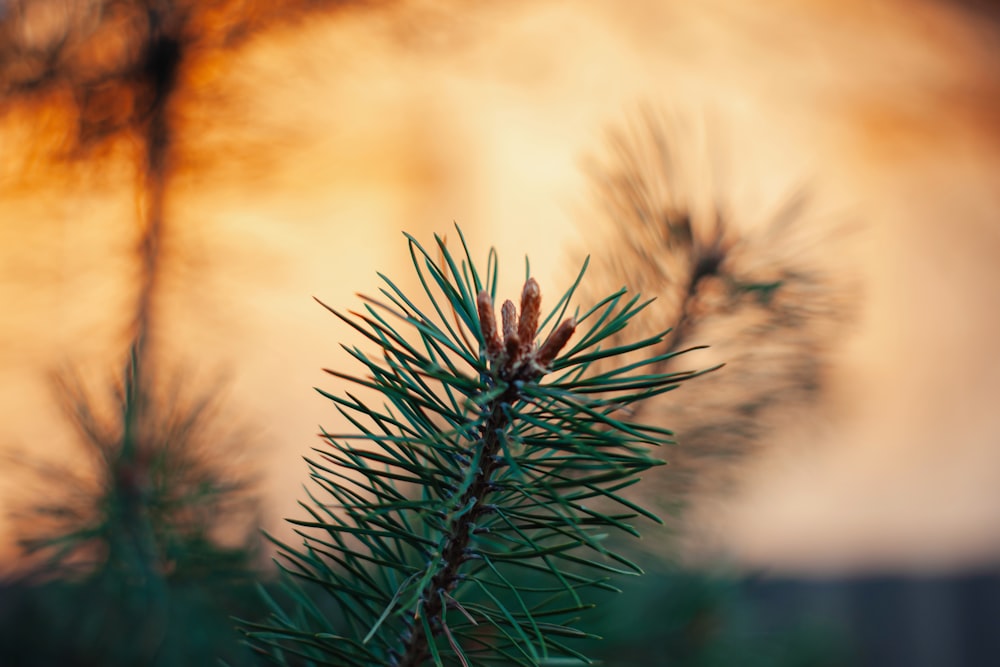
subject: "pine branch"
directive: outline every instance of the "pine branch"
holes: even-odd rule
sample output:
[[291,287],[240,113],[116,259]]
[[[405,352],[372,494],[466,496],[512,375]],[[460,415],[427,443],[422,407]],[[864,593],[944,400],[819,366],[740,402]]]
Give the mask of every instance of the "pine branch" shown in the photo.
[[[739,464],[764,448],[782,414],[819,403],[831,352],[853,318],[857,289],[826,263],[837,255],[836,233],[849,230],[842,224],[819,232],[803,191],[790,196],[759,224],[727,203],[726,194],[712,185],[719,174],[695,172],[704,159],[702,146],[691,146],[692,127],[676,127],[667,116],[648,109],[632,127],[612,132],[607,155],[591,169],[595,201],[606,236],[601,241],[609,249],[597,259],[595,289],[625,283],[658,300],[637,328],[653,331],[669,326],[673,328],[659,352],[665,354],[686,348],[693,340],[712,346],[716,358],[726,362],[725,370],[689,387],[694,393],[683,404],[649,401],[637,407],[636,420],[670,423],[677,431],[679,444],[666,457],[670,463],[657,496],[660,504],[683,505],[700,493],[716,494],[734,484]],[[666,373],[676,365],[667,357],[654,369]]]
[[[110,400],[89,393],[77,375],[68,371],[55,375],[55,395],[74,433],[85,464],[45,463],[25,457],[11,461],[33,473],[34,481],[44,485],[11,515],[25,559],[33,565],[19,574],[29,578],[76,574],[91,577],[111,572],[140,581],[249,572],[254,540],[248,531],[257,514],[251,475],[232,466],[233,453],[246,447],[246,438],[226,426],[216,387],[214,393],[195,394],[177,378],[158,387],[150,386],[150,375],[142,372],[138,345],[132,345],[121,381],[112,386]],[[226,546],[237,535],[246,538],[241,546]],[[51,485],[58,484],[62,490],[53,494]]]
[[[386,278],[381,300],[367,299],[364,313],[334,314],[379,347],[377,357],[352,347],[347,351],[363,365],[368,375],[331,374],[378,393],[385,402],[377,408],[350,392],[340,396],[321,391],[357,432],[322,435],[327,447],[315,450],[323,460],[309,460],[312,481],[333,500],[302,503],[311,520],[292,520],[303,543],[298,548],[275,540],[296,608],[292,614],[273,601],[269,622],[242,624],[250,641],[282,664],[296,664],[299,657],[315,664],[396,666],[498,664],[540,665],[559,657],[588,662],[573,646],[588,635],[574,627],[577,617],[592,606],[584,597],[590,589],[613,590],[608,577],[641,573],[638,567],[606,545],[614,531],[638,535],[633,520],[657,517],[619,494],[644,471],[661,463],[650,455],[650,448],[669,441],[670,431],[627,421],[631,405],[669,389],[695,374],[649,372],[659,356],[594,374],[596,362],[662,344],[666,331],[629,345],[602,347],[648,304],[620,291],[583,313],[566,314],[584,272],[543,318],[540,287],[533,278],[526,279],[519,309],[509,300],[503,303],[499,328],[494,310],[498,262],[491,252],[486,275],[481,277],[462,238],[463,258],[456,259],[437,237],[440,264],[411,236],[410,255],[429,305],[421,307]],[[337,606],[339,619],[330,619],[315,596]]]

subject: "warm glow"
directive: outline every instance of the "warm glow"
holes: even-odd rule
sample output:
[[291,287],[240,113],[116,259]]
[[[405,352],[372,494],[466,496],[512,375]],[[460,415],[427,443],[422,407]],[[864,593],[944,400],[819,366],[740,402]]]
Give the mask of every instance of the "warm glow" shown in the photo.
[[[804,569],[880,566],[948,567],[1000,556],[1000,438],[997,288],[1000,283],[1000,55],[994,47],[1000,28],[944,3],[890,1],[526,2],[462,4],[425,1],[370,3],[321,12],[264,10],[246,18],[238,1],[190,18],[178,34],[189,39],[166,110],[173,137],[164,172],[162,272],[153,318],[157,353],[200,378],[230,377],[229,405],[257,435],[254,452],[265,475],[269,523],[294,512],[305,472],[299,456],[315,443],[317,424],[335,424],[335,415],[310,387],[334,387],[320,367],[344,367],[346,330],[311,299],[350,309],[378,286],[376,270],[402,280],[410,275],[402,229],[424,240],[462,224],[480,258],[494,244],[504,261],[500,294],[519,293],[526,253],[541,284],[561,293],[582,253],[598,255],[615,246],[595,225],[583,163],[604,151],[607,129],[635,122],[643,105],[678,117],[693,191],[720,192],[742,226],[760,225],[800,185],[811,190],[809,224],[818,232],[846,228],[819,258],[859,285],[860,312],[833,353],[822,402],[782,415],[767,452],[746,464],[747,487],[721,503],[706,503],[702,545],[749,564]],[[99,378],[115,370],[127,338],[139,271],[132,258],[151,201],[144,189],[144,136],[128,120],[145,98],[127,82],[100,83],[83,104],[73,79],[25,90],[9,87],[41,66],[23,58],[2,64],[0,117],[0,297],[6,311],[0,331],[0,447],[54,460],[75,455],[50,394],[49,372],[70,363]],[[78,76],[110,71],[134,56],[127,26],[92,26],[84,3],[38,2],[21,35],[0,34],[0,63],[13,42],[43,46],[61,35],[92,31],[94,41],[80,46]],[[0,477],[3,507],[27,487],[10,474]],[[692,359],[725,361],[725,346]],[[688,387],[668,399],[685,402]]]

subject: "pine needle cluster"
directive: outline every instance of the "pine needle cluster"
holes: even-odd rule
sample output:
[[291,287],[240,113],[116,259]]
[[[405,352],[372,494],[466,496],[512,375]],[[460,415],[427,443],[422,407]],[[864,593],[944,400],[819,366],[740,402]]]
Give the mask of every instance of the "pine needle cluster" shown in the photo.
[[623,495],[645,470],[661,464],[650,449],[670,441],[670,430],[629,422],[631,405],[673,389],[693,372],[650,372],[678,352],[671,351],[617,366],[605,362],[627,353],[662,348],[667,331],[629,343],[607,345],[648,304],[620,289],[584,311],[569,306],[587,266],[547,313],[541,307],[541,291],[528,266],[519,308],[506,300],[498,327],[495,309],[499,261],[491,250],[484,274],[477,269],[459,229],[463,254],[455,257],[437,236],[437,259],[409,236],[410,256],[428,305],[419,305],[384,275],[380,299],[366,298],[364,312],[335,315],[376,345],[377,354],[344,347],[365,369],[361,376],[329,371],[350,384],[377,392],[383,404],[377,406],[352,394],[323,393],[355,430],[347,434],[322,433],[324,443],[308,461],[311,480],[321,493],[310,492],[306,520],[291,520],[303,542],[298,547],[278,541],[278,563],[286,575],[291,602],[271,601],[271,615],[265,623],[242,623],[250,642],[280,664],[343,665],[530,665],[589,664],[578,642],[591,636],[577,628],[578,617],[589,608],[588,593],[614,589],[611,578],[639,574],[641,569],[609,544],[614,533],[637,535],[636,518],[660,519]]

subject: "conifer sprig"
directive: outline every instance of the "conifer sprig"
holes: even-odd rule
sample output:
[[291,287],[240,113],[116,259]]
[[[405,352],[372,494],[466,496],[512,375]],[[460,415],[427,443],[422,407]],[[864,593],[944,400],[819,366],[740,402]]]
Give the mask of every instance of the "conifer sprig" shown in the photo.
[[[331,374],[382,395],[378,408],[350,391],[341,396],[321,391],[357,432],[346,434],[321,433],[325,444],[309,462],[312,480],[333,502],[310,495],[309,520],[291,520],[303,540],[300,548],[275,540],[297,609],[291,614],[274,601],[268,623],[243,625],[250,640],[284,664],[391,665],[398,667],[499,664],[544,665],[562,657],[589,663],[573,644],[588,635],[573,626],[580,613],[592,606],[584,597],[589,589],[616,590],[607,580],[614,575],[639,574],[641,569],[606,544],[612,532],[639,535],[632,522],[639,517],[660,520],[620,494],[644,471],[663,462],[650,456],[650,448],[670,441],[669,430],[628,422],[629,405],[668,390],[695,374],[648,372],[664,355],[590,373],[593,362],[660,345],[668,332],[617,347],[601,348],[647,304],[619,290],[583,313],[565,314],[585,270],[543,318],[539,284],[528,275],[518,309],[510,300],[502,303],[498,328],[494,306],[499,262],[491,250],[485,275],[479,274],[459,229],[463,255],[457,259],[436,236],[440,262],[409,236],[410,255],[429,304],[421,307],[386,277],[381,299],[366,299],[363,313],[333,313],[378,346],[378,355],[346,347],[368,375]],[[317,583],[339,609],[334,621],[296,580]]]

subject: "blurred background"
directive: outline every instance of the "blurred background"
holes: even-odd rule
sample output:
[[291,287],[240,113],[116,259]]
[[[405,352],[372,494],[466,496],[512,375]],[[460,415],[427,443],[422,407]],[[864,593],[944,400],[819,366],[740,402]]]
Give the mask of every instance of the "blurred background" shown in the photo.
[[[642,550],[654,583],[636,587],[631,616],[610,611],[604,630],[621,664],[766,664],[993,664],[999,659],[1000,435],[997,289],[1000,284],[1000,22],[990,3],[913,0],[535,2],[159,0],[8,0],[0,4],[0,391],[0,569],[10,578],[0,608],[10,664],[200,664],[208,653],[246,661],[227,632],[227,615],[260,613],[248,583],[269,560],[252,527],[283,534],[282,517],[298,515],[305,454],[338,418],[312,387],[338,388],[320,369],[350,364],[338,343],[355,341],[312,297],[345,310],[378,289],[378,270],[406,285],[411,275],[402,230],[428,241],[460,224],[479,258],[495,245],[502,261],[501,294],[518,290],[526,253],[546,295],[561,293],[585,255],[593,256],[589,297],[626,285],[658,298],[644,327],[677,327],[671,346],[711,345],[678,361],[689,368],[726,367],[646,406],[644,416],[675,428],[679,445],[663,457],[675,465],[645,486],[671,520],[662,536],[650,527]],[[67,588],[61,567],[84,573],[93,562],[114,562],[122,577],[148,581],[148,562],[166,563],[160,583],[137,594],[112,578],[88,583],[107,597],[106,627],[120,627],[134,608],[159,610],[149,647],[191,618],[213,618],[193,654],[81,655],[102,629],[83,629],[58,657],[37,658],[62,622],[55,610],[94,601],[93,589]],[[663,618],[640,637],[612,620]],[[28,630],[46,625],[49,639],[27,650]],[[226,585],[229,607],[201,584]],[[159,509],[141,516],[128,508],[144,502]]]

